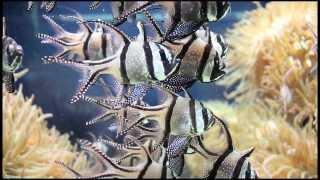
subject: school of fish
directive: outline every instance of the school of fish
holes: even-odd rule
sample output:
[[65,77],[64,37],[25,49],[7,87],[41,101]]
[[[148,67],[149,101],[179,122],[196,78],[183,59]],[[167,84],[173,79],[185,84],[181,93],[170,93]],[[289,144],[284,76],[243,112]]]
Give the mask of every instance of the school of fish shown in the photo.
[[[104,121],[115,121],[116,127],[116,138],[104,136],[95,140],[109,148],[114,149],[116,153],[111,156],[98,147],[92,142],[83,139],[79,141],[82,149],[86,151],[103,167],[103,171],[92,174],[85,174],[76,171],[60,161],[55,162],[78,178],[176,178],[191,177],[190,171],[187,166],[192,156],[201,156],[204,161],[204,167],[202,175],[194,178],[258,178],[248,159],[254,148],[239,153],[234,147],[231,135],[225,122],[208,109],[202,102],[196,100],[189,94],[188,89],[197,81],[204,83],[211,83],[223,77],[228,47],[222,36],[210,30],[208,23],[219,21],[230,12],[230,2],[224,1],[110,1],[114,20],[107,22],[99,19],[91,20],[83,19],[79,13],[72,16],[60,15],[61,19],[78,26],[77,32],[68,32],[51,17],[47,15],[42,16],[52,28],[55,34],[51,35],[42,33],[36,35],[43,44],[49,44],[63,50],[52,55],[44,56],[41,61],[47,64],[56,63],[68,66],[81,72],[83,80],[69,103],[83,101],[96,105],[102,112],[93,119],[86,121],[86,126],[92,126]],[[135,24],[139,34],[135,37],[130,37],[119,28],[128,21]],[[88,91],[93,85],[97,85],[103,89],[105,94],[98,97],[88,95]],[[53,11],[57,1],[42,1],[40,6],[47,12]],[[152,90],[158,93],[158,104],[152,105],[145,99]],[[165,16],[162,22],[157,21],[151,13],[155,10],[160,10]],[[103,2],[93,1],[88,5],[91,10],[98,8]],[[206,146],[207,141],[217,141],[220,145],[216,147]],[[108,83],[102,78],[106,75],[113,77],[113,83]],[[207,133],[217,133],[217,139],[208,139]],[[17,58],[21,57],[22,52],[19,48],[15,48]],[[13,56],[9,46],[3,54]],[[137,20],[137,14],[145,16],[145,21]],[[32,7],[34,2],[28,1],[28,12]],[[3,41],[14,44],[3,36]]]

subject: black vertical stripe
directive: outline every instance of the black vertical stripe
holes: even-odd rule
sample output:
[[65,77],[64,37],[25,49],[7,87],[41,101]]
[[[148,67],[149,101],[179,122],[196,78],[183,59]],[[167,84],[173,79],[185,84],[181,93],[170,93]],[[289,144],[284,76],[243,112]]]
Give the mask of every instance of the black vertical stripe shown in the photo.
[[248,156],[242,156],[238,161],[235,168],[233,173],[232,178],[236,178],[240,175],[241,169],[247,157]]
[[89,41],[91,37],[92,34],[89,30],[89,33],[84,43],[83,49],[83,53],[86,60],[89,60],[90,57],[89,56],[88,48],[89,44]]
[[201,3],[201,12],[200,10],[201,16],[201,20],[204,21],[208,21],[207,15],[208,1],[203,1],[199,2]]
[[194,129],[194,130],[196,134],[198,130],[197,129],[196,119],[195,108],[195,104],[194,100],[190,100],[189,103],[189,111],[192,124],[192,125]]
[[182,48],[180,52],[176,57],[176,58],[181,60],[181,61],[178,65],[174,72],[171,74],[176,74],[179,70],[182,63],[182,61],[185,55],[191,45],[192,45],[193,41],[198,37],[194,34],[196,33],[193,33],[191,38]]
[[123,119],[127,119],[127,109],[125,108],[124,110]]
[[208,61],[209,57],[212,47],[211,43],[208,43],[208,45],[207,43],[203,52],[202,57],[199,63],[198,70],[197,68],[197,73],[198,79],[202,80],[202,74],[205,68],[206,63],[207,65],[207,59]]
[[140,172],[137,179],[142,179],[144,176],[149,167],[152,163],[152,161],[148,155],[147,154],[147,158],[148,160],[146,165],[142,170],[141,172],[140,170]]
[[170,72],[171,68],[170,64],[166,56],[164,49],[157,43],[156,44],[157,48],[158,46],[160,57],[161,57],[161,61],[164,69],[165,75],[166,75]]
[[119,3],[121,3],[119,9],[119,14],[122,14],[124,10],[124,3],[126,2],[122,1]]
[[175,5],[175,14],[174,19],[178,22],[182,21],[181,20],[181,1],[176,1],[174,5]]
[[248,165],[247,168],[245,172],[245,178],[248,179],[251,177],[251,166],[249,162],[248,161]]
[[154,72],[153,57],[152,51],[151,50],[150,45],[146,40],[143,45],[143,47],[145,55],[146,62],[148,70],[148,72],[153,80],[157,80],[157,79]]
[[211,72],[210,79],[212,80],[216,78],[217,74],[220,70],[219,69],[219,64],[220,58],[219,60],[218,52],[216,52],[214,59],[214,67],[213,67]]
[[202,106],[202,115],[204,123],[204,128],[206,131],[209,127],[207,126],[209,125],[208,122],[209,121],[208,118],[207,110]]
[[146,43],[147,39],[147,34],[145,30],[145,27],[143,23],[141,23],[143,36],[143,39]]
[[177,56],[177,58],[182,59],[183,59],[186,53],[192,44],[193,42],[197,37],[193,32],[192,36],[188,42],[183,46],[181,50]]
[[214,162],[214,166],[213,168],[210,172],[209,175],[209,179],[215,179],[217,174],[217,172],[222,163],[229,154],[234,150],[231,149],[226,150],[220,157],[219,155],[219,157],[215,163]]
[[103,58],[106,58],[107,56],[106,52],[107,44],[107,40],[105,32],[104,34],[103,32],[102,36],[101,49],[102,47]]
[[126,58],[128,49],[130,44],[129,43],[125,43],[125,46],[124,46],[120,56],[120,70],[123,81],[124,82],[129,84],[130,82],[130,80],[127,74],[126,65]]
[[[177,98],[176,96],[172,96],[173,99],[171,103],[167,113],[166,115],[165,122],[164,139],[165,139],[163,145],[166,149],[168,146],[168,139],[171,129],[171,124],[170,126],[171,121],[171,117],[173,112],[173,110],[175,106]],[[166,163],[168,160],[167,154],[166,152],[165,156],[162,169],[161,177],[162,179],[166,179],[167,174],[167,170]]]

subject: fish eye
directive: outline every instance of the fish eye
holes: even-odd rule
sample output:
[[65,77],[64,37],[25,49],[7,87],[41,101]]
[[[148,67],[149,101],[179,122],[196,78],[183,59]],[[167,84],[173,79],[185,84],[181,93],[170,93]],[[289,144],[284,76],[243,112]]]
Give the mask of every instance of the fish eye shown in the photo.
[[141,122],[141,126],[142,125],[145,127],[150,128],[154,128],[159,126],[158,121],[157,121],[153,119],[145,119]]

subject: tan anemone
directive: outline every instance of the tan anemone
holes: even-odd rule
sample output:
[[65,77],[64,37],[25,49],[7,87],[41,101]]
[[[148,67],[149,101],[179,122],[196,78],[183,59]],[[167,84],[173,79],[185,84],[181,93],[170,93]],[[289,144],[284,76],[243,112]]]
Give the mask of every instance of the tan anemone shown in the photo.
[[229,42],[230,50],[228,55],[229,62],[227,63],[228,71],[224,79],[218,82],[218,84],[230,87],[239,82],[235,90],[231,91],[226,97],[233,98],[238,102],[243,101],[252,101],[256,100],[265,103],[282,112],[286,117],[286,119],[294,123],[303,124],[308,120],[314,120],[317,109],[317,54],[313,49],[317,39],[313,34],[317,28],[317,2],[268,2],[265,8],[259,5],[257,9],[247,12],[240,22],[236,23],[233,28],[228,30],[226,34],[226,42]]
[[2,103],[3,111],[2,118],[3,130],[2,136],[3,142],[3,147],[2,172],[4,178],[66,178],[71,176],[64,169],[57,165],[54,161],[57,160],[63,161],[70,165],[77,170],[87,169],[89,163],[85,155],[76,151],[76,147],[70,143],[68,134],[61,135],[54,127],[48,129],[46,119],[53,116],[51,114],[43,113],[41,109],[32,103],[35,96],[26,99],[22,93],[22,85],[20,85],[19,90],[15,93],[11,94],[6,92],[3,87],[3,99]]

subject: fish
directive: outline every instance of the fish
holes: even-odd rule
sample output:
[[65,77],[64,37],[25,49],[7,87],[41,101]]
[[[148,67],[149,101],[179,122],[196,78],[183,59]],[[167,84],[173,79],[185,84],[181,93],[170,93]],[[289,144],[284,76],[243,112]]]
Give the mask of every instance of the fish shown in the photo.
[[[223,152],[219,152],[219,155],[213,154],[204,147],[200,150],[204,150],[201,154],[205,161],[204,170],[203,176],[201,178],[209,179],[232,178],[246,178],[254,179],[258,178],[255,170],[251,166],[251,164],[248,159],[250,155],[254,150],[254,148],[250,148],[246,150],[240,152],[235,150],[232,139],[231,134],[227,126],[226,122],[220,118],[217,117],[217,123],[221,124],[223,129],[226,140],[226,147],[221,149]],[[207,136],[202,136],[202,139],[197,142],[203,144],[207,141],[212,141],[211,139],[207,139],[211,136],[205,137]],[[193,154],[187,154],[184,156],[193,156],[200,152],[196,152]],[[192,158],[186,158],[186,162],[192,160]],[[206,133],[212,133],[211,131]]]
[[[42,58],[43,62],[48,63],[53,63],[68,64],[81,69],[85,72],[89,72],[89,76],[86,81],[82,84],[77,92],[69,102],[74,103],[78,101],[80,96],[84,95],[90,86],[103,74],[110,74],[122,84],[129,84],[148,83],[152,84],[154,82],[163,80],[167,77],[174,73],[180,62],[180,60],[173,57],[169,49],[160,44],[158,44],[148,40],[144,30],[144,25],[140,22],[136,23],[139,30],[139,35],[135,40],[131,40],[127,35],[112,25],[102,21],[91,20],[93,21],[85,21],[89,23],[101,24],[102,26],[111,28],[119,34],[121,35],[124,45],[119,48],[115,54],[106,58],[98,60],[91,60],[73,61],[62,57],[46,56]],[[160,55],[161,52],[165,54]]]
[[6,28],[5,23],[5,19],[3,16],[3,24],[2,49],[2,68],[3,82],[5,85],[6,89],[8,93],[12,93],[16,90],[14,85],[15,79],[14,74],[16,70],[20,68],[22,64],[23,54],[23,50],[22,46],[17,43],[14,39],[6,35],[5,32]]
[[208,27],[206,29],[202,28],[198,30],[193,34],[185,38],[171,42],[166,42],[163,44],[173,51],[173,54],[177,56],[177,58],[181,59],[181,63],[176,73],[175,73],[158,84],[166,87],[176,92],[180,92],[183,88],[187,88],[191,86],[198,80],[204,83],[210,83],[218,80],[226,74],[224,70],[225,66],[224,60],[225,61],[228,48],[222,36],[218,34],[214,34]]
[[[91,142],[82,140],[81,145],[82,149],[91,152],[96,158],[100,160],[101,164],[103,164],[105,170],[102,172],[93,175],[89,175],[85,176],[76,171],[60,161],[54,161],[59,165],[66,169],[70,172],[77,178],[85,179],[90,178],[139,178],[137,179],[146,178],[158,178],[162,177],[162,171],[158,170],[165,168],[163,165],[165,152],[162,154],[158,161],[156,161],[151,158],[150,149],[152,145],[152,141],[150,140],[143,144],[140,143],[134,140],[139,147],[131,147],[127,146],[121,150],[126,150],[126,155],[120,158],[116,158],[117,160],[108,156],[95,147]],[[126,159],[130,159],[130,161],[138,156],[138,163],[133,166],[129,165],[120,165],[120,163]],[[134,139],[133,137],[130,138]]]
[[[177,39],[181,39],[188,36],[196,31],[204,24],[208,22],[215,22],[221,19],[227,15],[230,11],[230,3],[226,1],[197,1],[193,2],[183,1],[140,1],[137,3],[129,3],[122,1],[116,1],[110,5],[114,8],[113,12],[117,17],[116,19],[118,23],[113,24],[117,26],[120,25],[126,21],[129,16],[137,14],[138,12],[149,11],[148,8],[156,6],[160,6],[161,9],[165,11],[167,15],[166,19],[164,23],[166,28],[164,33],[161,33],[160,37],[163,39],[159,42],[172,41]],[[148,19],[154,19],[149,17],[148,17]]]

